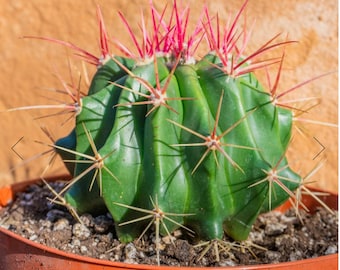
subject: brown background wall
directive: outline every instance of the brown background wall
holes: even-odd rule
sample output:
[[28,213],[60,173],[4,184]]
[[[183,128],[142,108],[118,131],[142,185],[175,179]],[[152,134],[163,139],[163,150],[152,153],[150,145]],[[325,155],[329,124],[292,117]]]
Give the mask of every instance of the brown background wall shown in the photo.
[[[109,32],[124,42],[131,42],[117,15],[117,10],[122,11],[136,30],[139,19],[140,9],[146,11],[149,1],[145,0],[71,0],[48,1],[44,0],[18,0],[14,1],[0,0],[0,53],[1,59],[0,80],[1,84],[0,99],[0,111],[19,106],[56,103],[45,98],[48,88],[62,88],[61,84],[53,74],[56,69],[66,81],[70,81],[67,58],[70,58],[73,79],[77,81],[79,72],[83,73],[83,67],[80,61],[72,57],[68,57],[71,53],[60,46],[47,42],[29,39],[19,39],[24,35],[47,36],[72,42],[99,56],[98,45],[98,31],[96,19],[96,3],[100,3]],[[284,37],[288,32],[289,39],[301,41],[288,48],[284,74],[279,89],[285,90],[299,82],[329,71],[336,71],[338,58],[337,51],[338,46],[337,31],[337,0],[331,0],[250,0],[247,10],[248,21],[257,20],[250,46],[256,48],[277,33],[282,32]],[[21,138],[20,142],[13,148],[25,160],[49,148],[33,142],[35,140],[50,142],[39,127],[47,126],[55,138],[66,135],[71,127],[72,121],[60,128],[60,118],[48,118],[33,120],[34,118],[51,113],[51,111],[28,111],[24,112],[1,112],[0,151],[0,186],[9,183],[37,177],[46,165],[46,158],[34,160],[26,166],[20,166],[11,171],[12,167],[22,163],[21,159],[10,148]],[[333,191],[338,190],[337,129],[315,125],[305,125],[309,132],[304,136],[295,136],[293,146],[289,152],[290,160],[295,168],[305,174],[324,158],[328,160],[312,179],[318,181],[317,185]],[[291,97],[304,97],[313,96],[322,97],[322,104],[306,115],[306,118],[333,123],[337,123],[338,96],[337,72],[309,84],[298,91]],[[207,1],[207,5],[213,14],[218,11],[222,19],[227,17],[229,10],[234,14],[244,1]],[[185,1],[192,4],[191,11],[193,22],[198,20],[203,1]],[[66,172],[60,164],[53,167],[49,174]],[[317,138],[326,148],[320,156],[313,158],[322,148],[313,137]],[[94,73],[94,68],[87,66],[89,76]],[[164,1],[154,1],[158,7],[163,7]],[[82,85],[86,85],[83,75]]]

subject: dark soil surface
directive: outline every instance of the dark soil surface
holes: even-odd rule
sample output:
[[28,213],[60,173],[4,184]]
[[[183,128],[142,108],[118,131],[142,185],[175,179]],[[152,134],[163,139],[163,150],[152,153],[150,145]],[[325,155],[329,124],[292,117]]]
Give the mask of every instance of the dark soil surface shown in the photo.
[[[161,265],[195,266],[230,266],[250,264],[273,263],[291,261],[331,254],[338,252],[338,213],[332,214],[323,209],[319,209],[313,216],[301,210],[300,214],[303,225],[293,210],[283,214],[274,211],[260,216],[254,225],[248,240],[237,244],[226,237],[223,241],[214,241],[204,245],[192,245],[189,240],[183,239],[181,231],[175,231],[174,246],[168,237],[163,237],[159,246],[160,261]],[[140,242],[122,243],[115,237],[114,222],[109,214],[94,217],[88,214],[80,216],[83,224],[79,223],[61,206],[49,202],[46,198],[52,198],[53,196],[46,186],[32,185],[24,193],[19,193],[16,200],[10,205],[0,210],[0,225],[33,241],[69,252],[105,260],[144,264],[157,264],[157,253],[155,247],[155,235],[152,230],[143,236]],[[52,183],[53,189],[61,190],[63,183]],[[215,248],[219,251],[216,255]]]

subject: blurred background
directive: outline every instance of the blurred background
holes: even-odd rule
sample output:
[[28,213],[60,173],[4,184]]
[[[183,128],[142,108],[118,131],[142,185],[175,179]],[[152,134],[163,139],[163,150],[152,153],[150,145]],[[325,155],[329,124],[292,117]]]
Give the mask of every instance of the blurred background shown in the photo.
[[[70,42],[97,56],[100,56],[96,10],[97,3],[101,7],[108,32],[130,48],[134,48],[117,12],[121,11],[140,38],[138,25],[141,12],[149,19],[149,0],[60,0],[56,1],[36,0],[18,0],[14,1],[0,0],[0,81],[1,85],[0,98],[1,123],[0,140],[0,186],[29,179],[38,178],[49,162],[49,154],[40,155],[52,148],[37,142],[50,143],[55,139],[68,134],[74,122],[66,116],[56,116],[44,117],[58,112],[58,110],[32,110],[9,112],[3,111],[15,107],[48,104],[56,104],[60,101],[72,102],[70,98],[57,92],[64,89],[60,78],[86,93],[88,82],[95,71],[95,67],[84,63],[74,56],[72,51],[53,43],[36,39],[22,38],[24,36],[50,37]],[[281,41],[286,38],[300,42],[287,46],[284,68],[278,91],[284,92],[299,83],[328,72],[335,72],[310,83],[284,97],[285,100],[308,97],[321,97],[321,104],[300,117],[326,123],[338,124],[338,5],[336,0],[286,0],[282,1],[264,0],[249,0],[245,14],[248,26],[255,22],[248,52],[252,52],[278,33],[282,33]],[[307,123],[297,122],[293,141],[288,153],[292,166],[304,176],[312,172],[313,176],[307,180],[313,181],[313,185],[332,191],[338,191],[338,132],[336,127]],[[209,1],[190,0],[182,3],[189,4],[192,26],[200,19],[202,8],[205,3],[212,14],[219,13],[220,20],[225,22],[230,16],[234,16],[244,2],[239,0]],[[54,166],[48,170],[47,175],[63,174],[67,171],[57,159]],[[160,12],[166,3],[173,4],[169,1],[153,1]],[[276,50],[277,56],[282,54],[282,50]],[[268,82],[262,74],[263,84]],[[312,169],[321,165],[319,170]],[[112,53],[119,53],[114,48]],[[46,128],[50,136],[46,136]],[[272,84],[275,75],[273,71]]]

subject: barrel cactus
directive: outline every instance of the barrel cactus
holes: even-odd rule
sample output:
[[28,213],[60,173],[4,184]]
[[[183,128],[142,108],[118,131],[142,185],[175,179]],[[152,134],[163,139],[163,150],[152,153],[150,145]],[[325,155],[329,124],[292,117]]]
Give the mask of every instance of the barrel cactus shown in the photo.
[[[45,38],[72,48],[89,62],[98,66],[87,93],[72,106],[76,114],[74,130],[67,136],[56,141],[53,147],[64,160],[73,178],[57,197],[63,196],[63,202],[78,213],[109,211],[115,221],[117,234],[121,241],[130,241],[143,234],[155,221],[158,234],[169,234],[181,227],[198,240],[222,239],[225,234],[238,241],[247,239],[252,225],[259,214],[271,210],[286,201],[302,183],[302,177],[290,168],[286,154],[291,139],[294,108],[280,102],[279,98],[289,91],[280,94],[276,91],[284,57],[284,48],[290,41],[276,42],[277,36],[265,43],[252,53],[246,54],[249,34],[245,27],[240,29],[237,25],[247,1],[229,24],[221,28],[218,16],[211,16],[206,8],[191,35],[187,33],[189,14],[188,9],[181,10],[175,0],[168,19],[165,15],[165,10],[159,12],[151,5],[151,29],[147,30],[144,18],[141,24],[142,39],[140,43],[123,15],[119,14],[137,49],[136,55],[118,41],[114,41],[124,56],[112,55],[109,50],[107,33],[99,8],[98,13],[100,31],[101,57],[96,57],[70,43]],[[255,74],[256,70],[270,66],[278,66],[276,82],[269,91],[262,86]],[[282,56],[278,58],[263,59],[266,52],[278,48],[283,50]],[[196,54],[197,49],[202,43],[209,48],[207,54],[199,58]]]

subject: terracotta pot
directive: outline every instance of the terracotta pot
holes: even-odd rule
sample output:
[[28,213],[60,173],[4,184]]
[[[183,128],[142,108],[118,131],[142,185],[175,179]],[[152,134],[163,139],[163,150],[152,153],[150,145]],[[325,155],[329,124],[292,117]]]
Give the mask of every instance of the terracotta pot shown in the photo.
[[[185,267],[178,268],[174,267],[162,267],[143,265],[134,265],[116,262],[94,259],[68,253],[36,243],[13,233],[5,229],[0,227],[0,270],[15,270],[19,269],[28,270],[37,270],[41,269],[48,270],[102,270],[125,269],[195,269],[195,268]],[[257,269],[292,270],[296,269],[300,270],[327,269],[338,269],[338,254],[334,254],[320,257],[292,262],[268,265],[260,265],[229,267],[224,267],[196,268],[201,270],[213,269],[252,270]],[[16,192],[22,191],[27,185],[40,181],[38,180],[33,180],[0,189],[0,207],[8,204],[14,197]],[[338,209],[338,196],[332,194],[328,196],[322,196],[321,199],[330,207],[334,209]],[[319,205],[312,199],[306,195],[303,199],[305,205],[312,211]],[[282,211],[288,208],[289,204],[279,207]],[[49,180],[62,179],[60,177]]]

